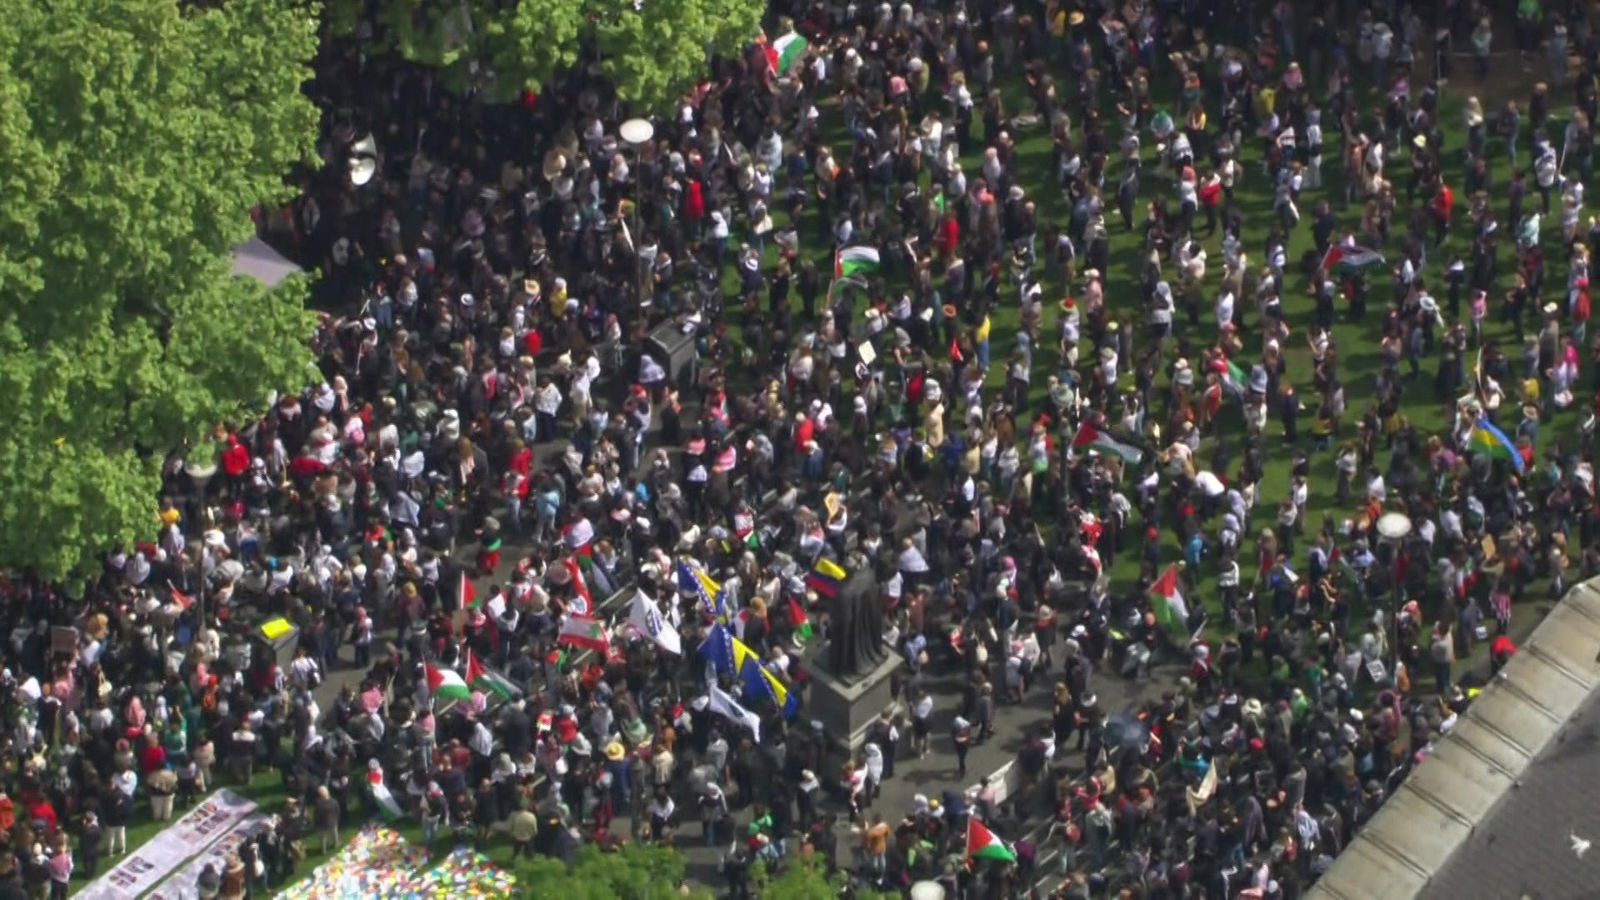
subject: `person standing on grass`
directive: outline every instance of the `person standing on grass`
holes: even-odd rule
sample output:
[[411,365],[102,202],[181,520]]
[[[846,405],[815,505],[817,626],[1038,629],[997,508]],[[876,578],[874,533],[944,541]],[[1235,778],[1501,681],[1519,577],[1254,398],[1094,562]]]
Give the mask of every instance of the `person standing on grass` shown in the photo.
[[340,812],[339,807],[326,786],[318,786],[316,793],[316,803],[315,810],[316,826],[320,833],[320,849],[323,854],[329,852],[330,847],[336,848],[341,844],[340,831]]
[[52,848],[48,863],[50,883],[50,900],[66,900],[69,893],[69,886],[74,869],[74,860],[65,831],[58,831],[51,840]]

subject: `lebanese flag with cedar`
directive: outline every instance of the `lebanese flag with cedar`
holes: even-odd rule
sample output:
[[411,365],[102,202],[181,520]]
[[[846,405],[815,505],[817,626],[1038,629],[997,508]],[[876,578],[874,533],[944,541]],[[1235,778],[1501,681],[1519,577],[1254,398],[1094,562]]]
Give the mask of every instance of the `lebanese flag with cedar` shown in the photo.
[[587,616],[593,608],[592,598],[586,583],[582,569],[576,560],[569,556],[562,563],[570,575],[574,593],[568,604],[568,611],[579,616]]
[[596,619],[579,615],[568,615],[562,622],[557,639],[558,644],[579,646],[603,654],[608,652],[609,642],[604,625]]

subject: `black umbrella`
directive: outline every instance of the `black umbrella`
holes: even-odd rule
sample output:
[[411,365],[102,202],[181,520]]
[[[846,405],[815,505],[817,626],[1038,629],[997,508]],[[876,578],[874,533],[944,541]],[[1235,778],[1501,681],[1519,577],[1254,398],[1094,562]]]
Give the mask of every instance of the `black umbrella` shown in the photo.
[[1134,715],[1126,714],[1119,714],[1108,718],[1104,730],[1104,741],[1107,746],[1131,749],[1142,747],[1149,741],[1149,730],[1145,723]]

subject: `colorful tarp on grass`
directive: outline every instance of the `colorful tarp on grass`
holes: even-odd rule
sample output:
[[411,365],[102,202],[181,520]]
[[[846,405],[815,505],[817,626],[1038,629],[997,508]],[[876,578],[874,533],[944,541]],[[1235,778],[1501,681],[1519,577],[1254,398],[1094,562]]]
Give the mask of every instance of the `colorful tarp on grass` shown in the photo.
[[430,867],[428,851],[413,844],[391,828],[368,825],[347,846],[305,878],[277,895],[280,900],[443,900],[447,898],[508,898],[515,892],[515,877],[492,863],[486,855],[462,846],[447,854],[436,866]]

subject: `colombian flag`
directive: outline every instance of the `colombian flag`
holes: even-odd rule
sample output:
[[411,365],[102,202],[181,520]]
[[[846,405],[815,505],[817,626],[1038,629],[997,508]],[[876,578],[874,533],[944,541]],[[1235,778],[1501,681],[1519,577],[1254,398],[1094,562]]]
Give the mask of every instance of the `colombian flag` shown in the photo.
[[820,559],[806,578],[806,584],[821,596],[832,598],[836,596],[841,586],[849,574],[832,560],[824,557]]

